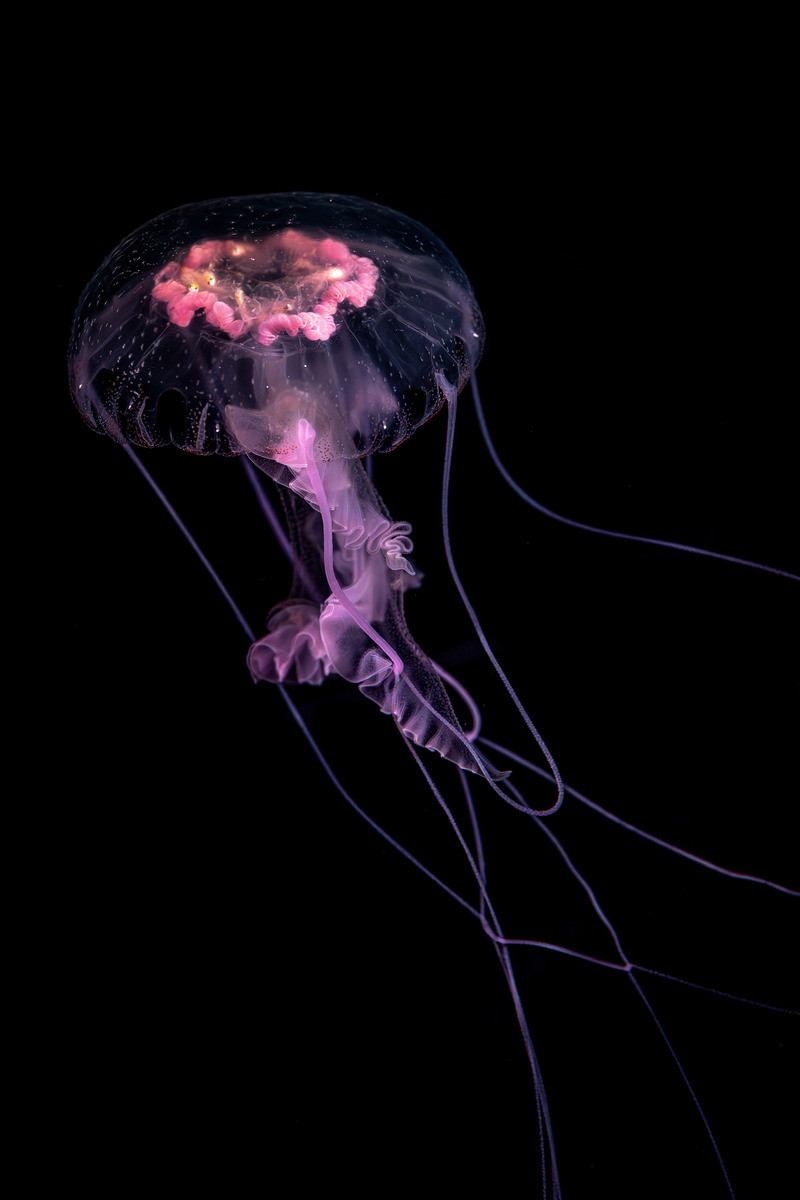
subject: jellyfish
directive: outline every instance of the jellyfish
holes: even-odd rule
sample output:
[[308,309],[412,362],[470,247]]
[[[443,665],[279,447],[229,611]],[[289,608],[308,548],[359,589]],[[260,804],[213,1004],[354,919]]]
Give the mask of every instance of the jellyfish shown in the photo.
[[[414,639],[404,616],[407,605],[420,614],[428,583],[416,561],[411,524],[382,501],[373,475],[383,472],[383,455],[398,457],[442,408],[452,422],[460,393],[474,375],[483,347],[483,322],[464,271],[436,237],[408,218],[358,199],[296,194],[213,201],[163,215],[131,236],[105,261],[79,304],[70,353],[71,388],[80,412],[92,427],[131,447],[173,446],[199,457],[239,458],[254,469],[254,495],[275,524],[259,479],[270,479],[282,510],[292,574],[288,597],[274,600],[263,631],[253,636],[246,659],[252,679],[279,688],[295,711],[299,696],[323,697],[334,686],[344,712],[346,684],[376,710],[345,716],[343,757],[357,774],[364,738],[377,738],[380,724],[390,728],[399,758],[410,757],[423,793],[440,797],[443,775],[487,790],[493,801],[531,823],[558,806],[559,778],[555,760],[531,721],[527,730],[552,776],[556,795],[529,804],[513,782],[526,769],[497,746],[480,743],[475,705],[452,671],[431,659]],[[450,824],[467,868],[459,895],[498,951],[530,1094],[524,1117],[508,1136],[528,1146],[532,1185],[548,1196],[560,1195],[557,1130],[552,1129],[552,1073],[539,1068],[541,1036],[533,1037],[527,1021],[536,1008],[535,979],[527,976],[523,1004],[507,944],[534,940],[493,921],[493,899],[505,886],[481,860],[483,841],[469,835],[470,817]],[[506,600],[515,638],[529,636],[535,622],[533,577],[523,569]],[[374,786],[390,790],[396,768],[389,759]],[[487,558],[492,542],[483,528],[473,555]],[[702,1121],[690,1090],[685,1098],[691,1120]],[[276,750],[265,730],[263,755],[274,762]],[[473,484],[476,511],[486,484],[480,479]],[[424,847],[412,853],[413,867],[425,866]],[[581,871],[570,862],[568,874],[578,888]],[[244,752],[231,731],[233,761]],[[284,803],[308,802],[287,791]],[[450,820],[453,806],[443,801],[440,811]],[[311,769],[293,761],[291,775]],[[470,603],[456,592],[450,603]]]
[[[118,440],[152,448],[169,442],[197,454],[243,455],[280,486],[297,569],[290,596],[272,610],[265,634],[250,649],[248,661],[255,680],[320,685],[330,673],[349,680],[393,719],[404,736],[465,768],[500,777],[461,730],[439,675],[410,636],[403,615],[403,593],[415,583],[409,523],[392,520],[362,464],[363,458],[395,448],[460,390],[479,358],[482,341],[480,317],[467,282],[451,256],[422,230],[397,216],[390,221],[366,205],[338,200],[332,214],[327,200],[298,195],[269,202],[212,204],[148,226],[135,245],[122,246],[85,297],[76,321],[72,354],[73,391],[86,421]],[[137,275],[120,285],[120,274],[134,259]]]

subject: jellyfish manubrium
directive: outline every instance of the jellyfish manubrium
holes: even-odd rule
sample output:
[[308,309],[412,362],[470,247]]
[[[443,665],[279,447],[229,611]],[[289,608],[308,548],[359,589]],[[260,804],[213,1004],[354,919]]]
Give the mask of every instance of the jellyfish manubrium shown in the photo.
[[[122,443],[144,448],[171,444],[194,454],[240,456],[276,483],[288,531],[294,571],[290,595],[272,607],[263,636],[253,638],[247,661],[254,679],[317,688],[333,676],[349,680],[394,723],[405,741],[503,789],[510,787],[457,720],[447,693],[450,682],[413,641],[402,614],[405,592],[416,584],[410,526],[387,512],[363,463],[373,454],[391,452],[442,406],[452,412],[456,396],[476,367],[483,343],[482,322],[469,284],[458,263],[435,236],[404,216],[354,198],[295,194],[219,200],[167,212],[126,239],[103,264],[80,300],[70,353],[71,384],[78,408],[90,426]],[[541,1134],[541,1195],[561,1195],[543,1083],[520,1003],[517,1013],[533,1074]],[[518,997],[507,945],[489,899],[479,848],[466,849],[479,897],[469,907],[496,945],[511,993]],[[632,964],[620,952],[620,962],[632,980]]]

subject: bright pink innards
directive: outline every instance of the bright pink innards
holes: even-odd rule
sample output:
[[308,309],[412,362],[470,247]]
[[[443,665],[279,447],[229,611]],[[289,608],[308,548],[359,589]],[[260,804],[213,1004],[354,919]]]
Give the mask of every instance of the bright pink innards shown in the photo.
[[213,240],[193,245],[181,261],[170,262],[157,273],[151,295],[152,299],[166,304],[167,318],[178,327],[187,327],[198,312],[203,312],[205,321],[235,339],[249,333],[263,346],[268,346],[281,334],[306,337],[310,341],[327,341],[336,330],[335,317],[340,304],[347,302],[359,309],[375,294],[379,271],[372,259],[352,254],[345,244],[329,237],[319,240],[290,228],[256,243],[232,240]]

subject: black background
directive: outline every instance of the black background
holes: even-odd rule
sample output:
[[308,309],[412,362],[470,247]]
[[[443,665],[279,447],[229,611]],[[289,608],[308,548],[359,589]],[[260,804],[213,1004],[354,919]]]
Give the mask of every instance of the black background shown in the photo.
[[[796,389],[786,292],[793,275],[781,188],[767,149],[741,145],[738,122],[719,130],[654,111],[609,136],[606,126],[547,139],[521,122],[503,146],[501,120],[459,137],[456,119],[370,133],[343,116],[332,130],[207,127],[194,104],[191,123],[153,112],[144,129],[120,114],[114,141],[61,134],[61,172],[75,181],[42,228],[61,246],[35,388],[48,431],[31,497],[50,493],[46,520],[36,522],[45,603],[34,722],[46,735],[39,772],[49,787],[32,812],[40,867],[31,888],[43,913],[50,1097],[64,1169],[114,1194],[123,1181],[157,1178],[175,1188],[203,1179],[224,1196],[268,1188],[288,1169],[290,1195],[344,1184],[351,1195],[381,1195],[396,1186],[448,1192],[485,1183],[493,1195],[540,1194],[535,1097],[503,975],[478,923],[378,838],[343,802],[273,692],[249,680],[245,639],[216,589],[121,449],[88,431],[70,403],[64,361],[73,306],[104,256],[135,227],[172,206],[213,196],[302,189],[351,193],[404,211],[443,238],[471,278],[488,330],[479,380],[493,437],[510,470],[540,503],[582,522],[713,549],[797,572],[796,452],[790,434]],[[797,585],[771,574],[568,529],[529,510],[506,489],[480,446],[467,391],[460,401],[451,508],[455,557],[492,643],[571,784],[624,818],[719,863],[796,885]],[[643,1004],[623,976],[543,950],[518,949],[513,959],[548,1093],[564,1197],[596,1196],[728,1195],[693,1101]],[[796,900],[695,868],[604,823],[570,800],[551,822],[637,963],[755,1000],[795,1007]],[[707,1116],[740,1198],[775,1192],[787,1162],[797,1059],[796,1020],[644,975],[639,976]],[[377,467],[376,482],[394,517],[412,521],[423,587],[407,599],[408,623],[423,648],[465,680],[482,704],[486,735],[526,751],[524,729],[481,657],[444,567],[438,506],[445,418],[443,413]],[[372,816],[474,904],[475,892],[452,833],[389,720],[342,684],[297,699],[346,788]],[[259,520],[237,463],[157,452],[147,460],[256,628],[288,587],[288,570]],[[575,881],[530,823],[478,788],[491,888],[506,933],[613,958],[613,947]],[[461,820],[458,780],[435,771]],[[520,780],[542,804],[550,793]]]

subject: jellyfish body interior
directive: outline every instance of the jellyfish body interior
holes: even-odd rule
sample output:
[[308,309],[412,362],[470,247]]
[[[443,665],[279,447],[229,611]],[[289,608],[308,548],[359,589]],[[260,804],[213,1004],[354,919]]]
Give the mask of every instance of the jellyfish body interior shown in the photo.
[[[416,583],[409,523],[393,520],[362,464],[365,456],[392,451],[461,389],[478,364],[483,326],[467,280],[452,256],[432,234],[402,216],[355,199],[292,195],[208,202],[162,216],[125,241],[104,263],[79,305],[71,350],[72,391],[85,420],[118,441],[144,447],[169,444],[200,454],[243,455],[278,485],[293,553],[294,577],[290,595],[269,613],[266,632],[252,643],[247,660],[253,678],[279,684],[321,684],[331,674],[348,680],[394,720],[405,739],[497,784],[504,775],[488,761],[458,723],[441,674],[412,639],[403,614],[403,594]],[[471,908],[497,946],[533,1068],[541,1127],[543,1194],[560,1194],[544,1091],[504,938],[488,897],[479,844],[464,849],[476,877],[480,902]],[[623,967],[631,974],[633,965],[618,948]]]

